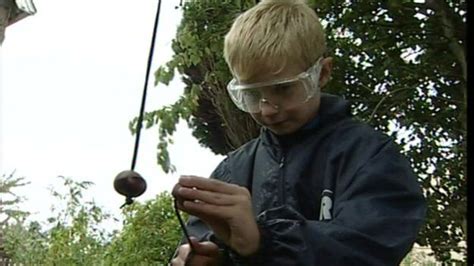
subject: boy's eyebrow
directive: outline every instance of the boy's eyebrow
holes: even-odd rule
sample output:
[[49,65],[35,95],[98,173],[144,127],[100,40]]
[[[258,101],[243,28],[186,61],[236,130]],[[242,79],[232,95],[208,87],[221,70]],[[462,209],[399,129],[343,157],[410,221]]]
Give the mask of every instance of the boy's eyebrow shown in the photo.
[[273,87],[278,88],[289,87],[290,85],[286,83],[281,83],[283,84],[277,84],[273,85]]

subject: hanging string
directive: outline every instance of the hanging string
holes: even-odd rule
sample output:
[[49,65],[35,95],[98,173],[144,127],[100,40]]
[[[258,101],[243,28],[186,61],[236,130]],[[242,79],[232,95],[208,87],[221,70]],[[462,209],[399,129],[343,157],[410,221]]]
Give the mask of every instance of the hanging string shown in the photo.
[[177,201],[175,198],[174,203],[174,207],[175,213],[178,219],[180,225],[183,230],[183,234],[184,232],[185,237],[189,244],[191,248],[191,250],[194,250],[194,246],[191,241],[190,236],[186,229],[185,224],[179,212],[177,205]]
[[156,37],[160,13],[161,5],[161,0],[159,0],[156,14],[155,19],[152,37],[149,54],[146,73],[142,98],[140,110],[139,115],[137,122],[137,129],[134,148],[134,151],[132,159],[131,170],[134,170],[135,168],[138,152],[140,136],[141,131],[142,127],[144,113],[147,94],[147,89],[150,71],[151,71],[151,67]]
[[[155,19],[152,37],[149,54],[147,66],[143,92],[140,110],[139,115],[137,122],[137,129],[135,141],[134,151],[132,159],[131,170],[133,171],[135,168],[138,152],[140,136],[141,131],[142,127],[144,113],[147,94],[147,90],[149,77],[153,56],[158,25],[161,7],[161,0],[159,0]],[[188,260],[191,258],[194,250],[194,246],[193,246],[188,232],[178,210],[176,200],[174,202],[174,209],[182,230],[191,248],[190,256],[188,256]],[[128,197],[125,204],[121,207],[130,204],[134,201]],[[182,3],[180,1],[180,6]],[[188,262],[185,264],[188,265]]]

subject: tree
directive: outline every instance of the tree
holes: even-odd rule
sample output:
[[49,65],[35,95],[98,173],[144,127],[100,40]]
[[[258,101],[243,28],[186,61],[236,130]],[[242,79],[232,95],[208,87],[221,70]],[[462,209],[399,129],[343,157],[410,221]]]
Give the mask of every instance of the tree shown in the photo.
[[42,230],[41,225],[37,222],[26,223],[25,221],[12,224],[5,228],[4,243],[5,252],[14,264],[15,263],[26,265],[44,264],[46,259],[47,247],[47,236]]
[[[48,220],[49,229],[41,229],[41,224],[35,220],[28,223],[24,220],[8,225],[5,231],[5,250],[14,263],[26,265],[96,265],[102,258],[105,248],[105,243],[108,237],[104,229],[99,225],[110,216],[105,213],[92,201],[83,200],[83,191],[93,184],[86,181],[78,182],[66,177],[59,177],[67,191],[61,192],[52,189],[51,194],[57,199],[57,204],[52,208],[53,214]],[[65,203],[65,206],[59,205]]]
[[356,1],[348,5],[322,5],[317,9],[318,13],[324,14],[328,22],[327,28],[330,46],[337,47],[334,52],[338,61],[332,86],[337,94],[346,95],[353,101],[357,115],[377,128],[389,133],[398,138],[398,142],[410,160],[424,188],[428,201],[428,211],[427,222],[418,240],[420,245],[428,245],[433,249],[438,260],[448,262],[452,259],[449,251],[466,252],[465,248],[457,247],[460,241],[465,240],[466,232],[466,110],[467,104],[466,91],[465,17],[466,5],[465,1],[427,1],[423,3],[412,3],[408,1],[366,2]]
[[22,198],[17,195],[12,191],[15,189],[21,187],[27,184],[22,177],[15,177],[13,173],[9,175],[2,175],[0,178],[0,262],[10,259],[5,250],[4,236],[7,231],[6,229],[11,223],[18,222],[24,219],[24,217],[29,213],[19,210],[18,204],[22,201]]
[[50,192],[57,202],[52,209],[52,214],[46,223],[35,221],[18,220],[5,226],[2,231],[4,235],[3,244],[4,252],[13,263],[21,265],[166,265],[181,238],[180,227],[174,213],[171,194],[164,192],[155,198],[144,203],[135,202],[133,205],[125,207],[123,211],[123,228],[119,231],[107,232],[106,227],[117,220],[110,221],[111,216],[103,210],[92,200],[84,199],[83,194],[93,183],[86,181],[78,182],[66,177],[60,177],[64,186]]
[[[352,102],[354,116],[393,136],[410,161],[423,186],[428,202],[427,222],[417,241],[421,245],[430,246],[438,260],[446,262],[452,261],[450,250],[466,254],[466,248],[458,245],[466,238],[466,117],[467,95],[466,46],[466,0],[387,1],[314,1],[310,3],[324,23],[331,55],[335,60],[333,79],[327,86],[327,92],[344,96]],[[165,171],[173,170],[167,150],[177,122],[182,118],[186,121],[201,144],[220,154],[225,154],[244,143],[258,133],[258,126],[246,115],[236,109],[226,95],[225,85],[231,78],[222,56],[223,37],[237,14],[254,5],[258,1],[207,1],[191,0],[182,5],[183,19],[171,46],[175,54],[169,62],[155,71],[156,81],[166,84],[174,77],[175,71],[179,72],[186,86],[184,93],[179,101],[174,104],[146,114],[145,119],[147,128],[159,124],[158,162]],[[129,124],[133,133],[136,127],[136,118]]]
[[122,230],[112,241],[108,247],[106,252],[104,261],[106,265],[167,265],[181,238],[181,234],[180,227],[175,215],[172,203],[172,197],[168,192],[163,192],[154,199],[141,204],[137,203],[126,207],[124,211],[125,217],[124,225]]
[[3,174],[0,179],[0,229],[6,226],[12,220],[20,220],[29,213],[19,210],[17,205],[22,202],[22,198],[15,194],[13,190],[28,184],[29,183],[25,182],[23,177],[15,177],[14,173],[7,176]]
[[[183,18],[176,37],[172,42],[172,47],[175,53],[174,58],[155,72],[156,82],[167,84],[173,79],[175,71],[179,71],[186,86],[184,94],[176,103],[158,110],[145,113],[144,120],[147,129],[159,123],[158,164],[167,172],[174,170],[170,160],[167,148],[172,141],[171,137],[176,129],[176,123],[183,118],[193,130],[193,134],[201,144],[209,148],[217,154],[224,154],[238,147],[258,134],[259,126],[247,115],[239,111],[229,99],[224,88],[231,77],[226,64],[222,58],[223,37],[228,30],[236,14],[251,6],[254,3],[244,3],[237,5],[230,1],[209,1],[202,5],[197,1],[189,1],[183,5]],[[130,128],[134,133],[136,129],[137,118],[130,122]]]

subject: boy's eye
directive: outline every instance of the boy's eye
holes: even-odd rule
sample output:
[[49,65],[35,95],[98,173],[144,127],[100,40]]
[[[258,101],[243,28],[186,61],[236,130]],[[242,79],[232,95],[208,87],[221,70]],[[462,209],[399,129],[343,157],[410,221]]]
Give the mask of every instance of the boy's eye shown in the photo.
[[259,98],[261,97],[261,93],[257,91],[253,90],[245,90],[247,91],[243,91],[243,94],[244,98],[253,99]]
[[285,94],[289,92],[292,87],[290,85],[286,84],[281,84],[283,85],[278,85],[273,88],[275,89],[273,89],[275,93],[280,94]]

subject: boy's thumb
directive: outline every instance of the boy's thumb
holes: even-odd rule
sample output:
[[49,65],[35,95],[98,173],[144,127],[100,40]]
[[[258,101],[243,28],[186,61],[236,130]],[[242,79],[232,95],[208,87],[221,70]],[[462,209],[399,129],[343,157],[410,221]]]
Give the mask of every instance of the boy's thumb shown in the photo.
[[219,251],[218,247],[215,243],[208,241],[203,242],[199,242],[196,238],[192,237],[189,239],[191,240],[192,252],[193,252],[197,255],[209,256],[211,257],[219,255]]

